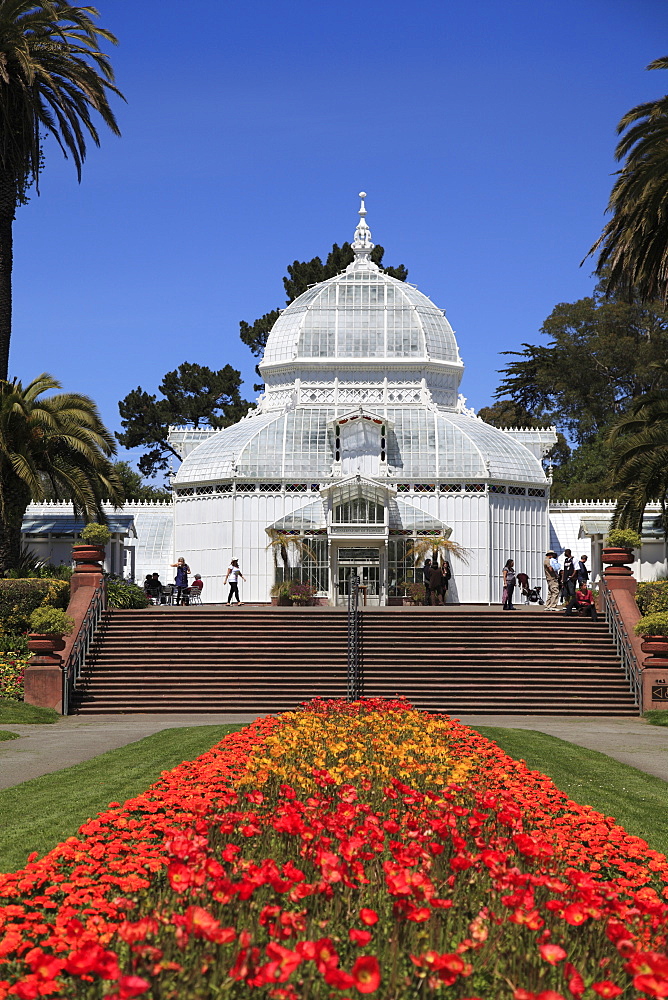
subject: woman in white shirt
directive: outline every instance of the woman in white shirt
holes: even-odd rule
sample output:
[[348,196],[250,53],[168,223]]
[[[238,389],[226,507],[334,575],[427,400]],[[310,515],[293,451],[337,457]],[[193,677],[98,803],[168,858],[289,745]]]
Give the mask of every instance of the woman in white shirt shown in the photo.
[[245,578],[241,572],[237,559],[232,559],[223,584],[226,585],[229,578],[230,588],[227,603],[230,606],[233,595],[236,596],[236,603],[241,604],[240,600],[238,586],[238,577],[245,581]]

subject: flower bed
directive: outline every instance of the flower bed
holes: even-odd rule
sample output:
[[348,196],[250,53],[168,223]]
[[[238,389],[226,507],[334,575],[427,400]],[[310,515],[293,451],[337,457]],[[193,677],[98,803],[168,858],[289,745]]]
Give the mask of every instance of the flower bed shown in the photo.
[[0,701],[21,701],[23,697],[23,686],[24,676],[29,657],[18,653],[8,652],[0,652]]
[[367,995],[390,1000],[437,996],[491,1000],[546,1000],[668,996],[666,945],[668,861],[604,816],[568,800],[546,777],[509,758],[492,742],[448,719],[414,711],[404,702],[340,704],[316,701],[301,712],[255,722],[194,762],[176,768],[139,798],[111,809],[41,860],[0,879],[0,996],[196,998],[352,998]]

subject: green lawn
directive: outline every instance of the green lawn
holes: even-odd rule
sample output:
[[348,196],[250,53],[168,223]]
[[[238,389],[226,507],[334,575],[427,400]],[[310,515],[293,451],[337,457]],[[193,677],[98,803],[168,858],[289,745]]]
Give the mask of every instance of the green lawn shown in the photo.
[[23,866],[29,854],[34,851],[44,854],[66,837],[74,835],[82,823],[104,809],[112,801],[122,802],[139,794],[160,777],[161,771],[173,768],[184,760],[191,760],[208,750],[230,732],[242,729],[242,725],[211,725],[164,730],[134,743],[63,770],[0,791],[0,872],[14,871]]
[[63,717],[54,710],[30,705],[23,702],[9,701],[0,701],[0,723],[11,724],[24,724],[55,723]]
[[613,816],[628,832],[643,838],[656,850],[668,855],[668,783],[615,760],[601,753],[583,748],[540,732],[496,727],[478,726],[475,730],[493,740],[514,759],[524,759],[529,766],[549,776],[560,789],[576,802],[590,805],[607,816]]
[[668,710],[650,710],[644,713],[644,717],[650,724],[660,726],[668,726]]
[[14,733],[9,731],[0,730],[0,741],[6,741],[15,739],[19,738],[19,734]]

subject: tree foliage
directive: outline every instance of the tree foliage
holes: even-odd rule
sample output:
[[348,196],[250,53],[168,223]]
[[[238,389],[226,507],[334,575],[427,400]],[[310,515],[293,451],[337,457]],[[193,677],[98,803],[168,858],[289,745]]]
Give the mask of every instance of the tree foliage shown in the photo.
[[98,146],[101,138],[92,113],[97,113],[112,132],[121,134],[108,100],[111,93],[122,96],[113,83],[114,75],[109,59],[100,48],[100,41],[117,42],[112,33],[96,25],[93,19],[98,16],[96,8],[71,5],[61,0],[4,0],[0,4],[0,378],[7,378],[8,359],[11,328],[12,225],[17,205],[25,203],[27,192],[33,182],[37,182],[43,163],[43,142],[48,133],[54,137],[64,155],[72,157],[80,180],[88,136]]
[[[636,106],[621,119],[616,131],[621,137],[615,151],[616,160],[624,162],[612,190],[607,210],[612,216],[599,239],[588,253],[599,253],[596,272],[604,276],[605,292],[637,297],[646,302],[657,299],[668,305],[668,95],[659,99]],[[648,69],[668,69],[668,57],[662,57],[649,64]]]
[[168,468],[170,455],[180,460],[180,456],[168,442],[169,425],[225,427],[238,421],[247,412],[249,404],[240,397],[241,374],[229,365],[217,371],[196,364],[184,363],[175,370],[166,374],[158,388],[163,398],[147,392],[140,386],[130,392],[119,404],[123,433],[115,433],[119,443],[127,448],[143,447],[146,451],[137,464],[142,475],[151,477]]
[[[287,306],[311,286],[335,276],[347,267],[355,259],[350,243],[345,242],[340,246],[334,243],[324,263],[319,256],[307,261],[295,261],[287,267],[287,274],[283,279]],[[261,357],[264,351],[269,333],[280,314],[280,310],[276,309],[267,313],[251,324],[244,321],[240,321],[240,335],[242,342],[248,346],[255,357]],[[371,258],[386,274],[404,282],[409,274],[403,264],[396,267],[382,267],[384,247],[376,245],[371,253]]]
[[105,522],[102,500],[107,499],[120,506],[124,498],[121,484],[109,460],[116,448],[113,438],[102,422],[95,405],[88,397],[74,393],[62,393],[44,398],[44,393],[61,387],[49,374],[42,374],[25,387],[18,381],[0,381],[0,574],[10,569],[20,557],[22,518],[30,501],[42,501],[48,497],[70,500],[86,521]]
[[[650,501],[659,501],[662,506],[664,528],[668,536],[668,411],[668,390],[656,390],[635,401],[626,416],[611,429],[608,442],[613,454],[612,478],[617,494],[617,504],[613,521],[615,527],[628,528],[640,531],[645,507]],[[656,366],[668,376],[668,360]]]
[[113,463],[114,472],[121,484],[124,495],[126,501],[160,501],[171,500],[171,490],[153,486],[144,482],[141,474],[136,471],[127,461],[117,461]]
[[[616,295],[605,297],[605,282],[601,281],[590,296],[571,303],[559,303],[542,326],[541,333],[550,340],[544,345],[524,344],[522,352],[505,352],[515,358],[500,372],[504,377],[495,395],[498,401],[489,410],[491,418],[481,411],[482,418],[501,426],[554,424],[562,436],[551,456],[555,468],[552,495],[555,499],[607,499],[615,493],[610,469],[613,459],[608,437],[611,426],[644,394],[668,384],[668,377],[656,364],[668,355],[668,314],[659,303],[645,305],[632,296],[630,301]],[[570,451],[567,441],[575,443],[574,451]]]

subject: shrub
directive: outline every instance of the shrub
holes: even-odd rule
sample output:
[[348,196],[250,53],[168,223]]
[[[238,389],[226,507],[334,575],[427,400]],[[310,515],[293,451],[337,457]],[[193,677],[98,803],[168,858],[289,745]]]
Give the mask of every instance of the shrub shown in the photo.
[[668,581],[663,580],[638,584],[636,596],[636,601],[640,610],[643,615],[648,615],[655,612],[668,612]]
[[424,602],[426,594],[425,585],[420,583],[411,582],[405,584],[408,595],[416,605]]
[[634,627],[635,635],[644,636],[658,635],[668,637],[668,611],[654,612],[654,613],[644,616]]
[[30,614],[37,608],[43,606],[66,608],[69,602],[70,587],[65,580],[20,579],[14,580],[0,580],[0,631],[4,633],[24,633],[28,630]]
[[628,529],[612,529],[605,538],[603,546],[616,548],[631,549],[639,548],[642,542],[640,534],[634,530]]
[[107,526],[95,523],[88,523],[83,529],[81,533],[82,542],[89,545],[98,546],[105,546],[111,538],[111,532]]
[[109,607],[120,609],[130,609],[145,608],[149,602],[142,588],[130,582],[120,581],[107,581],[106,587],[107,591],[107,602]]
[[306,583],[302,583],[292,582],[290,589],[290,598],[298,603],[306,603],[314,597],[316,593],[316,588],[310,584]]
[[25,670],[28,663],[28,652],[22,653],[17,650],[17,652],[0,652],[0,701],[23,701],[23,686]]
[[59,608],[51,607],[41,607],[34,610],[31,614],[29,620],[30,627],[33,632],[39,634],[49,634],[66,635],[72,632],[74,625],[74,619]]

